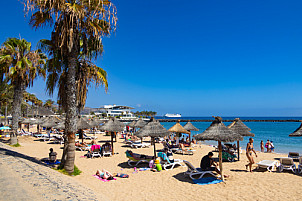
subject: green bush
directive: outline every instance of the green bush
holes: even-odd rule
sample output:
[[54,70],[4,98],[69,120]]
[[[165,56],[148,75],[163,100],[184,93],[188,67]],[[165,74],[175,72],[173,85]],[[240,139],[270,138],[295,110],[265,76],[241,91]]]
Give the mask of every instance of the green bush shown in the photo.
[[17,144],[11,145],[9,146],[16,147],[21,147],[21,146],[18,142]]

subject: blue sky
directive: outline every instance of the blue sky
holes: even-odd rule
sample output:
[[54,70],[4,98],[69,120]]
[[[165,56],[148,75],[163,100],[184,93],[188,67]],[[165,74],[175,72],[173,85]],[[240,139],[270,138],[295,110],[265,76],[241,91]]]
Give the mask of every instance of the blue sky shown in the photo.
[[[109,93],[105,93],[103,88],[96,89],[90,88],[86,106],[95,107],[105,104],[120,104],[132,106],[139,110],[151,110],[156,111],[161,115],[167,113],[180,113],[184,116],[210,116],[214,115],[231,116],[302,116],[302,81],[301,77],[302,53],[302,1],[258,0],[249,1],[229,0],[195,0],[189,1],[169,0],[161,1],[157,0],[149,1],[135,0],[131,1],[113,0],[117,7],[119,20],[117,31],[108,38],[104,39],[104,52],[103,57],[97,60],[97,64],[107,70],[109,82]],[[18,1],[2,1],[0,10],[1,30],[0,35],[1,43],[8,37],[23,37],[35,45],[39,39],[49,38],[50,29],[40,29],[36,31],[30,28],[28,21],[24,18],[23,7]],[[47,99],[43,80],[37,80],[34,85],[29,91],[35,93],[43,100]]]

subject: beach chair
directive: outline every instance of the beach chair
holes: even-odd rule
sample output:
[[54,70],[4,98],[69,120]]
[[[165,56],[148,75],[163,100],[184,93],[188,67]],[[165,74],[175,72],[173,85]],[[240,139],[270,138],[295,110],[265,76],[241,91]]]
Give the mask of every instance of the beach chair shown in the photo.
[[185,167],[180,163],[184,161],[179,159],[174,159],[174,160],[173,164],[172,161],[171,163],[166,154],[167,153],[160,152],[158,154],[158,158],[159,156],[161,160],[161,164],[164,169],[167,170],[167,167],[172,167],[170,168],[171,170],[177,165],[181,165],[179,166]]
[[87,136],[84,132],[83,134],[83,138],[85,139],[94,140],[92,139],[97,139],[97,136]]
[[[195,168],[191,163],[185,160],[183,160],[183,161],[188,168],[188,169],[184,174],[189,176],[192,180],[197,179],[198,179],[202,178],[205,174],[209,174],[215,177],[217,176],[211,171],[204,171],[199,168]],[[198,178],[194,178],[195,175],[199,175],[199,177]]]
[[293,158],[291,158],[281,157],[280,159],[279,172],[282,172],[284,170],[290,170],[294,173],[296,173],[296,167],[294,163]]
[[299,160],[299,156],[300,158],[299,153],[295,152],[289,152],[288,156],[289,158],[293,158],[295,160]]
[[102,147],[103,151],[102,149],[102,155],[105,156],[112,156],[112,151],[111,146],[106,146]]
[[[149,163],[152,159],[152,157],[144,156],[146,155],[135,154],[131,153],[128,149],[125,153],[126,153],[126,158],[127,156],[128,160],[127,162],[129,166],[137,166],[140,163]],[[134,165],[133,164],[134,162]]]
[[298,171],[297,172],[298,174],[302,174],[302,157],[300,157],[299,160]]
[[258,165],[257,169],[262,168],[266,168],[270,173],[273,169],[273,168],[278,166],[277,163],[277,161],[266,160],[262,160],[264,161],[260,161],[260,162],[256,164]]
[[140,143],[133,143],[130,145],[132,149],[133,148],[144,148],[149,147],[152,145],[150,143],[146,143],[142,142],[144,143],[138,142]]
[[91,158],[98,157],[102,157],[101,153],[101,149],[100,148],[96,148],[96,149],[91,150],[90,154],[91,156]]
[[64,140],[63,136],[57,135],[58,136],[54,136],[55,141],[53,142],[56,143],[60,143],[61,145],[64,144]]
[[168,143],[164,143],[164,147],[167,148],[174,153],[180,149],[178,148],[180,147],[171,145]]

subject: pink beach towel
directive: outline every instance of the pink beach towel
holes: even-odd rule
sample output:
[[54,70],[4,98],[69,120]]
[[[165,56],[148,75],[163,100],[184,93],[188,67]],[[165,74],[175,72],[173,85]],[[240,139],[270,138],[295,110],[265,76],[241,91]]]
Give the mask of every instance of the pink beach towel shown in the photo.
[[93,151],[95,149],[100,149],[101,148],[100,145],[92,145],[91,147],[91,151]]
[[93,175],[94,177],[104,182],[107,182],[112,181],[117,179],[115,178],[112,179],[114,180],[109,180],[103,179],[96,175]]

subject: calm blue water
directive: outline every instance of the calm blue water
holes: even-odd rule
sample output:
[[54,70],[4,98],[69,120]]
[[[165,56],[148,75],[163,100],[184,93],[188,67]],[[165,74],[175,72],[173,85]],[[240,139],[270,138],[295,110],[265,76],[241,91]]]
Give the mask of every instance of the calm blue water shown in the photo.
[[[260,143],[262,139],[265,144],[267,140],[273,141],[275,148],[275,152],[280,153],[288,153],[289,151],[298,152],[302,155],[302,137],[288,137],[288,135],[294,131],[300,126],[300,122],[244,122],[248,127],[252,129],[251,132],[255,134],[254,141],[254,146],[256,150],[260,151]],[[201,133],[210,126],[211,122],[190,122],[200,130],[198,131],[192,131],[192,135],[195,135]],[[164,127],[168,129],[174,125],[174,122],[160,122]],[[240,146],[245,150],[247,142],[249,137],[245,137],[243,141],[240,142]],[[217,145],[217,142],[213,141],[205,141],[206,144],[210,144]],[[185,126],[186,122],[181,122],[181,125]],[[226,126],[230,124],[230,122],[225,123]],[[276,118],[268,118],[271,119],[278,119]],[[288,119],[290,118],[285,118]]]

